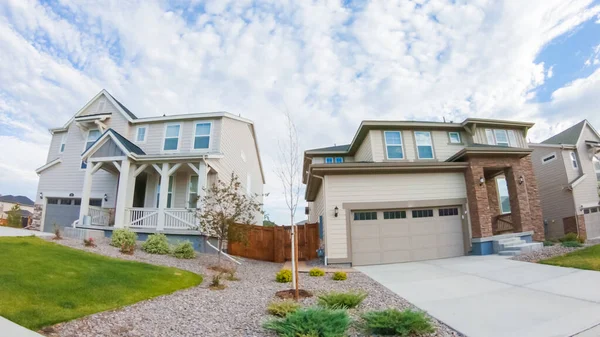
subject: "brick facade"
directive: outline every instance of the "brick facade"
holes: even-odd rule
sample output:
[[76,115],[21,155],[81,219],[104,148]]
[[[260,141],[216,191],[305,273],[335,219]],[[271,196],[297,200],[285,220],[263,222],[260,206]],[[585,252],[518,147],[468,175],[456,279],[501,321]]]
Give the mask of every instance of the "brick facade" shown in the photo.
[[[586,228],[585,223],[584,215],[578,215],[578,223],[574,216],[563,218],[564,234],[573,233],[577,234],[582,238],[587,238]],[[578,227],[579,224],[579,231]]]
[[501,154],[497,156],[470,156],[467,160],[469,166],[464,174],[468,188],[467,191],[468,203],[470,211],[472,230],[472,236],[475,238],[488,237],[493,235],[492,219],[500,213],[497,193],[494,178],[486,179],[485,184],[480,184],[480,178],[486,178],[486,173],[504,173],[507,182],[510,199],[512,220],[515,232],[534,231],[533,240],[544,241],[544,228],[538,189],[530,156],[520,158],[510,157]]

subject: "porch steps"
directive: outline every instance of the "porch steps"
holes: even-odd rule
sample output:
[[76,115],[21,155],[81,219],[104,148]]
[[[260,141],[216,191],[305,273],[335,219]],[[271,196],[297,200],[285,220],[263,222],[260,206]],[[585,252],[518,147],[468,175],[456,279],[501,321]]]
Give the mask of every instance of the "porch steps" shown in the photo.
[[529,243],[517,237],[512,238],[502,239],[494,241],[494,250],[498,252],[499,255],[508,256],[512,256],[519,255],[523,253],[527,253],[539,250],[543,248],[543,243],[539,242],[535,242]]

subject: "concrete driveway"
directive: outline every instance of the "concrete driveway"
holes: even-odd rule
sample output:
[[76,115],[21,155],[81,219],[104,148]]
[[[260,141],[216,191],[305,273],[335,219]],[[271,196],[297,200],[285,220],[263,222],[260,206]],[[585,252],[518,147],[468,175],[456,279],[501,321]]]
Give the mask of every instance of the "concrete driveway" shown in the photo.
[[438,319],[469,337],[518,336],[538,336],[542,337],[559,336],[572,336],[582,332],[587,336],[600,336],[600,306],[600,272],[550,266],[510,260],[503,256],[471,256],[418,262],[372,266],[355,267],[359,270]]
[[50,237],[54,235],[52,233],[48,233],[37,231],[33,231],[24,229],[8,227],[0,226],[0,237],[12,237],[29,236],[33,235],[43,237]]

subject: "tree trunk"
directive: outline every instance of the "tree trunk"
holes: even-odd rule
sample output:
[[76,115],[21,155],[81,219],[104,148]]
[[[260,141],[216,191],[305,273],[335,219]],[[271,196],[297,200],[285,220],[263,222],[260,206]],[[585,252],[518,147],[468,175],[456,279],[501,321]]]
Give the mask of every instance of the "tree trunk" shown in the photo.
[[[218,241],[218,264],[220,267],[221,263],[221,258],[222,244],[223,240],[219,238]],[[206,239],[209,240],[209,238]]]
[[295,259],[295,263],[296,267],[295,272],[295,298],[297,302],[299,299],[299,285],[298,264],[298,258],[299,253],[298,248],[298,242],[297,227],[298,226],[294,225],[296,235],[294,235],[294,241]]

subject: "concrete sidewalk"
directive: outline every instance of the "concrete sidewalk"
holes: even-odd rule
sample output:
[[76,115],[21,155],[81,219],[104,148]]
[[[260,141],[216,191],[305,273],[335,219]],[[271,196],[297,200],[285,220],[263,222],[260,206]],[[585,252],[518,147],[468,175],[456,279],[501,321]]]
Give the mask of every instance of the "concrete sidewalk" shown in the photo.
[[1,226],[0,227],[0,237],[16,237],[29,236],[33,235],[41,237],[51,237],[55,234],[37,231],[33,231],[24,229]]
[[0,335],[4,336],[17,337],[44,337],[37,333],[27,329],[15,323],[0,316]]

